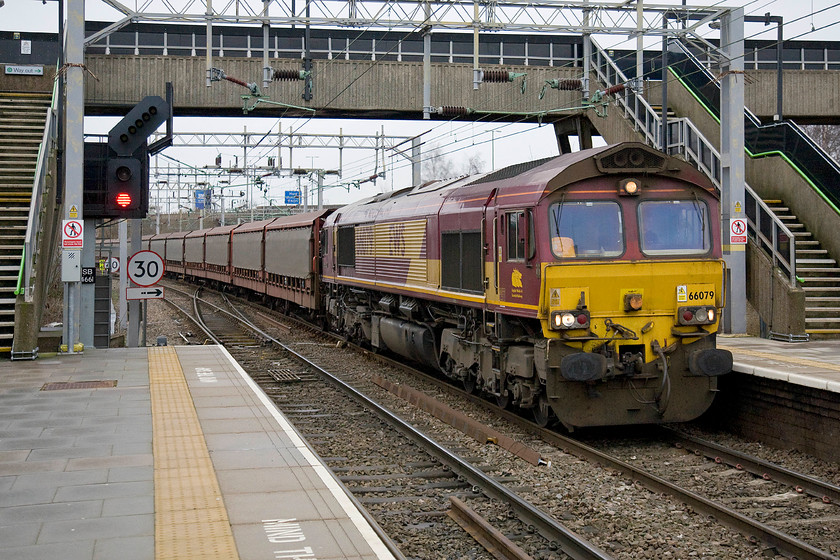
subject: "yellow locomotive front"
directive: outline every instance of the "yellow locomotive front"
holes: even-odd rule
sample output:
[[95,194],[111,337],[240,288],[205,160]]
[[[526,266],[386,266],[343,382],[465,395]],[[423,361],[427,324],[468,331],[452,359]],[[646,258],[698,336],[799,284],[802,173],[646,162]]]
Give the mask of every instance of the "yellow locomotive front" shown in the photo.
[[663,173],[648,173],[635,169],[567,185],[540,205],[549,247],[551,258],[542,260],[539,313],[544,339],[535,347],[536,363],[544,365],[545,397],[560,421],[568,427],[687,421],[698,417],[710,406],[717,388],[717,377],[732,370],[732,354],[715,348],[715,338],[724,301],[717,197],[710,187]]

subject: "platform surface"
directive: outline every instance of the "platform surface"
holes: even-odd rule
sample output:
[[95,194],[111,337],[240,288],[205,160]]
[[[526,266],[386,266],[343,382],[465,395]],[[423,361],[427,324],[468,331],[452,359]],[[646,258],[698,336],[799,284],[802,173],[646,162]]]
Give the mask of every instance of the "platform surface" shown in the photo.
[[717,336],[718,347],[730,350],[733,354],[734,365],[733,370],[742,373],[788,382],[794,384],[840,393],[840,341],[820,341],[791,343],[753,337],[725,336]]
[[[394,558],[341,486],[275,406],[220,346],[195,346],[170,348],[91,350],[79,355],[0,363],[0,557],[19,559],[96,559],[211,558],[385,559]],[[44,387],[52,382],[116,381],[116,386],[92,388],[77,385]]]

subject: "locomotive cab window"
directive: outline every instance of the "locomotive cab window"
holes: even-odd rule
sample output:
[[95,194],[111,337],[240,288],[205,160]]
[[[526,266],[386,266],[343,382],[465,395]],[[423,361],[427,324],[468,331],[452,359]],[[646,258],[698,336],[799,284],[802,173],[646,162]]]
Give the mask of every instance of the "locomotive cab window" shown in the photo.
[[[506,233],[507,241],[507,261],[522,261],[533,258],[535,252],[533,219],[526,219],[526,211],[519,211],[506,214],[507,220],[507,229]],[[530,213],[527,218],[531,218]]]
[[644,253],[650,255],[673,255],[706,254],[711,248],[711,239],[708,209],[705,203],[695,200],[676,200],[672,201],[644,201],[640,203],[638,211],[641,248]]
[[624,251],[623,225],[620,205],[611,201],[573,201],[554,204],[549,208],[550,235],[552,251],[557,258],[595,258],[620,256]]

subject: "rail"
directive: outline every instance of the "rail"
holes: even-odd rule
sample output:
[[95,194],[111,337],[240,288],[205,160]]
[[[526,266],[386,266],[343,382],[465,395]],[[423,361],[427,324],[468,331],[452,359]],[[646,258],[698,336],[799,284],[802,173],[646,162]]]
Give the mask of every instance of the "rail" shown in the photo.
[[[745,182],[745,208],[750,236],[762,250],[770,256],[774,265],[784,270],[792,288],[797,285],[795,256],[795,239],[792,233],[751,188]],[[670,154],[679,153],[708,176],[720,190],[721,166],[720,154],[689,119],[685,118],[668,119],[669,142],[666,151]],[[644,136],[644,142],[661,150],[661,117],[641,95],[629,89],[621,96],[617,96],[616,101],[626,119],[632,123],[636,131]],[[621,69],[598,44],[593,41],[593,54],[592,69],[598,80],[608,87],[630,81]]]
[[33,301],[32,285],[34,257],[34,252],[38,244],[38,237],[41,227],[40,221],[44,187],[52,143],[56,141],[57,125],[56,119],[58,98],[58,81],[55,81],[53,89],[51,106],[47,109],[46,122],[38,154],[36,169],[34,177],[23,251],[15,294],[16,296],[23,293],[26,302]]

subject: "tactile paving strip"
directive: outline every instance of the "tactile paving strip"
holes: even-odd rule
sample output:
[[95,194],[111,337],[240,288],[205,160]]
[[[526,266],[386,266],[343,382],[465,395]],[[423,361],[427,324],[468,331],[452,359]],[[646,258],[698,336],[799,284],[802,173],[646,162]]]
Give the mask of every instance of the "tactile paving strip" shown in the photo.
[[239,558],[219,486],[189,390],[175,350],[170,347],[148,348],[152,411],[155,493],[155,555],[157,560],[196,558],[234,560]]

